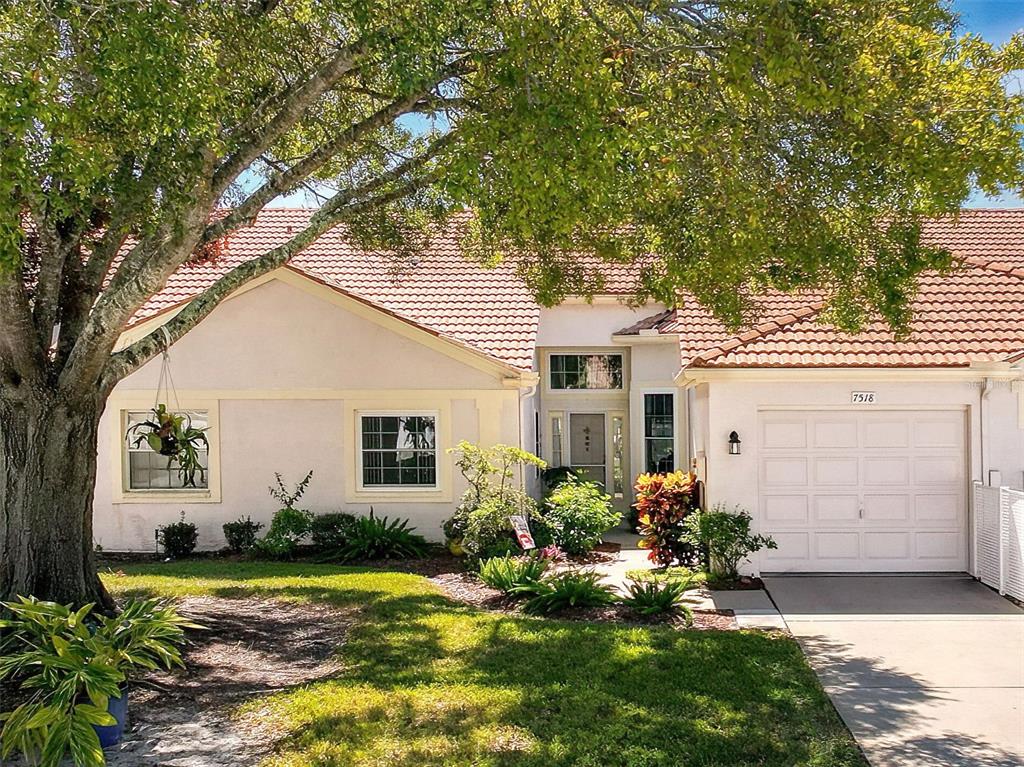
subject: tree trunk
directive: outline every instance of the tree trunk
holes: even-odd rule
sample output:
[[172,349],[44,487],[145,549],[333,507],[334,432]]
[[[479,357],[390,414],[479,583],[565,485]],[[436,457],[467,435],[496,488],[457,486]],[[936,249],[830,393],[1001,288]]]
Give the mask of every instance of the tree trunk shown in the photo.
[[106,397],[98,391],[87,397],[70,399],[52,391],[35,392],[17,399],[6,397],[0,389],[0,599],[10,600],[19,595],[77,605],[95,601],[99,610],[112,611],[115,605],[96,574],[92,528],[92,508],[96,471],[99,421]]

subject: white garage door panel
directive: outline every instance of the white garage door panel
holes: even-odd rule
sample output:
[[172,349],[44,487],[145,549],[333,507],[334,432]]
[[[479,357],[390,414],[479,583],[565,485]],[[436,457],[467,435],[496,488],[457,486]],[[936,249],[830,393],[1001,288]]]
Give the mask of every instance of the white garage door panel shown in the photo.
[[761,525],[778,542],[778,550],[765,552],[763,570],[782,572],[961,571],[967,569],[965,419],[963,411],[868,411],[794,412],[761,413],[759,457],[760,505]]

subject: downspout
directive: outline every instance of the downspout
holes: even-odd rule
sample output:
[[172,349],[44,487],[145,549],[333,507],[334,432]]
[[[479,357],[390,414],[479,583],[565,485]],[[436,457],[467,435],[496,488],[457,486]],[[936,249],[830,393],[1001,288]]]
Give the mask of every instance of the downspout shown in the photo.
[[993,387],[993,383],[991,377],[986,377],[979,394],[979,436],[980,442],[979,449],[979,453],[981,469],[981,480],[984,485],[989,486],[988,467],[985,433],[986,415],[987,411],[985,406]]
[[[527,389],[519,388],[518,409],[518,413],[520,442],[522,442],[523,432],[523,409],[525,402],[535,396],[539,386],[539,378]],[[530,452],[537,448],[540,438],[540,425],[539,420],[536,416],[536,410],[535,408],[534,425],[536,432],[534,442],[529,451]],[[523,473],[524,469],[520,466],[520,482],[523,487],[526,483]],[[521,445],[522,449],[528,449]]]

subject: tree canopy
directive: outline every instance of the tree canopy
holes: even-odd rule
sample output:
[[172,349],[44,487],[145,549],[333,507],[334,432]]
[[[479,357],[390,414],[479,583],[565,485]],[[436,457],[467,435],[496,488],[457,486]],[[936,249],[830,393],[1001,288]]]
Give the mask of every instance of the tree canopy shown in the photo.
[[109,387],[158,349],[155,337],[113,354],[117,335],[137,309],[186,261],[215,255],[218,243],[279,195],[304,187],[323,197],[318,213],[289,243],[230,273],[168,326],[177,339],[242,282],[278,266],[328,228],[343,222],[358,244],[409,253],[446,212],[469,207],[476,213],[466,249],[480,259],[516,258],[542,302],[600,289],[593,258],[638,263],[642,279],[638,296],[672,303],[690,294],[731,324],[750,318],[750,295],[769,288],[823,290],[833,320],[852,328],[871,313],[903,327],[916,273],[947,264],[947,256],[920,244],[921,218],[955,213],[975,187],[992,192],[1022,184],[1022,99],[1005,91],[1004,78],[1024,62],[1020,39],[1000,49],[956,30],[955,17],[937,0],[293,0],[10,2],[0,5],[0,358],[8,385],[36,376],[68,386]]
[[[876,315],[905,328],[907,300],[921,269],[947,267],[949,255],[921,245],[922,218],[956,213],[974,187],[989,191],[1022,186],[1022,97],[1006,93],[1003,80],[1024,63],[1024,40],[998,48],[957,32],[955,19],[938,0],[54,0],[0,1],[0,555],[0,599],[23,593],[64,602],[113,604],[96,575],[91,521],[100,415],[115,384],[188,331],[245,282],[280,266],[321,234],[340,224],[357,244],[408,256],[449,211],[471,209],[466,254],[487,262],[510,257],[543,302],[599,290],[601,260],[638,264],[638,300],[698,300],[730,324],[751,320],[752,295],[770,289],[821,291],[831,319],[848,328]],[[187,262],[217,257],[229,237],[278,196],[303,187],[322,197],[320,207],[288,241],[231,269],[158,330],[124,348],[117,345],[128,320]]]

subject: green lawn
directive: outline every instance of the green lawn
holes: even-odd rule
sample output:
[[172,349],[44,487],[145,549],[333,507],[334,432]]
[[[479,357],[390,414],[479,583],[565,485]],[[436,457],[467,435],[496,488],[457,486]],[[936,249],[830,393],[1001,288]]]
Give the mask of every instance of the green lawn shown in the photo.
[[422,577],[398,573],[310,564],[246,564],[207,561],[125,568],[127,576],[105,578],[115,594],[261,596],[363,606],[360,619],[341,651],[345,669],[341,677],[251,703],[283,725],[290,735],[268,765],[282,767],[305,765],[377,767],[467,766],[680,767],[684,765],[861,766],[865,763],[792,640],[747,632],[695,632],[510,617],[482,612],[451,602]]

